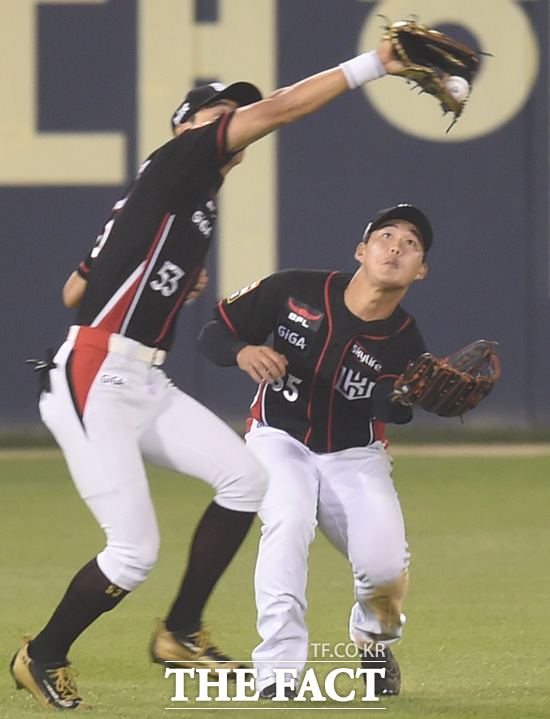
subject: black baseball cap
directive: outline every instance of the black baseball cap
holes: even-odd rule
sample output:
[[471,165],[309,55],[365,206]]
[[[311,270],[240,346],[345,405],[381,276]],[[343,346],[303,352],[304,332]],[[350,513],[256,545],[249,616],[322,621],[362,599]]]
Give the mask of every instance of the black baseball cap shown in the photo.
[[433,233],[431,225],[429,221],[422,211],[410,204],[399,204],[393,207],[383,209],[376,213],[365,229],[363,237],[364,242],[372,232],[378,229],[391,220],[402,220],[409,221],[417,227],[421,235],[424,251],[428,253],[433,241]]
[[240,81],[227,86],[219,82],[215,82],[197,87],[189,91],[182,102],[175,111],[172,117],[172,127],[173,129],[182,124],[203,107],[222,99],[226,98],[237,102],[239,106],[244,106],[258,101],[262,99],[262,95],[258,88],[251,83]]

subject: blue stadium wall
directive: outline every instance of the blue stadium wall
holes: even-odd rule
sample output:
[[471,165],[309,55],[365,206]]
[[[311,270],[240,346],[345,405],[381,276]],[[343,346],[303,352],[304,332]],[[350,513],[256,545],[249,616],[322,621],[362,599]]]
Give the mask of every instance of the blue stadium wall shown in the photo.
[[0,287],[2,314],[2,371],[0,375],[0,430],[10,431],[40,427],[36,401],[37,381],[24,361],[61,342],[74,315],[61,304],[62,283],[91,246],[115,200],[120,196],[143,156],[169,138],[169,116],[190,84],[210,79],[255,81],[267,92],[334,65],[375,45],[383,24],[411,14],[485,51],[478,80],[460,121],[447,132],[450,123],[433,98],[420,95],[398,78],[387,78],[344,95],[325,108],[249,148],[245,162],[229,178],[221,194],[221,224],[208,264],[210,283],[203,297],[182,312],[178,337],[166,367],[177,384],[230,421],[243,420],[255,387],[238,369],[221,370],[207,364],[196,351],[195,339],[217,298],[281,267],[354,268],[353,251],[369,218],[378,209],[401,201],[417,204],[432,218],[435,234],[427,279],[413,286],[403,303],[422,326],[430,351],[442,356],[481,336],[499,341],[503,374],[492,395],[471,415],[470,426],[540,428],[550,427],[549,142],[549,9],[547,0],[407,0],[96,0],[73,2],[10,0],[1,4],[0,205],[3,256]]

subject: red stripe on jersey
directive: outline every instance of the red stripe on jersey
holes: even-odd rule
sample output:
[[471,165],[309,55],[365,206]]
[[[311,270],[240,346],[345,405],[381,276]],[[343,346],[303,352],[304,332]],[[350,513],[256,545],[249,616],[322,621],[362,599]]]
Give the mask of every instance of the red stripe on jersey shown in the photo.
[[327,446],[329,447],[328,451],[331,451],[332,447],[331,436],[332,438],[332,430],[333,408],[336,386],[339,376],[341,367],[345,356],[349,347],[356,338],[352,338],[345,347],[341,355],[333,376],[329,402],[328,418],[327,437]]
[[404,322],[402,326],[397,330],[397,334],[398,333],[404,330],[411,322],[412,321],[410,315]]
[[[333,378],[331,390],[331,395],[329,403],[329,421],[328,432],[329,446],[331,446],[330,438],[332,433],[333,404],[336,390],[336,386],[339,376],[342,364],[350,345],[356,340],[354,336],[348,343],[344,349],[341,356],[335,372]],[[372,441],[381,441],[386,442],[385,437],[385,423],[375,419],[369,421],[370,426],[373,431],[374,437]],[[399,375],[389,374],[379,376],[378,380],[385,378],[395,378]],[[360,335],[364,337],[366,335]]]
[[251,427],[252,420],[256,420],[261,423],[266,423],[266,419],[263,415],[262,409],[264,404],[264,399],[267,386],[266,382],[262,382],[259,387],[254,398],[253,402],[250,407],[250,417],[248,421]]
[[229,160],[227,151],[226,146],[226,131],[228,123],[230,119],[233,115],[233,113],[228,113],[223,116],[218,127],[217,132],[217,150],[218,158],[223,161],[225,159]]
[[[322,350],[315,368],[312,380],[310,394],[307,411],[307,415],[310,422],[310,426],[304,439],[304,444],[307,446],[311,436],[312,404],[314,386],[327,350],[332,338],[333,328],[333,320],[329,302],[328,288],[331,280],[339,272],[332,272],[327,278],[325,282],[324,293],[324,301],[327,312],[328,330],[324,346]],[[327,445],[327,451],[331,452],[331,440],[329,434]]]
[[400,333],[411,323],[411,317],[409,316],[397,330],[388,335],[379,336],[364,334],[360,335],[368,339],[379,341],[389,339],[390,337]]
[[80,327],[67,367],[67,377],[74,404],[81,421],[83,417],[90,388],[108,353],[109,333],[91,327]]
[[190,276],[188,281],[183,288],[180,296],[168,316],[159,334],[154,341],[155,343],[159,343],[165,336],[176,314],[189,293],[194,288],[196,281],[202,267],[197,266]]
[[218,308],[221,316],[224,321],[233,333],[235,336],[239,336],[234,326],[231,322],[227,314],[223,305],[223,300],[218,301]]
[[119,333],[120,329],[137,290],[141,281],[141,277],[138,277],[119,300],[115,306],[108,312],[96,326],[98,328],[110,333]]
[[377,336],[364,334],[362,336],[366,338],[379,341],[389,339],[390,337],[400,333],[411,323],[411,317],[409,316],[397,330],[388,335],[381,336]]
[[110,333],[119,333],[126,316],[145,275],[149,270],[149,266],[158,245],[164,233],[166,226],[170,219],[171,215],[166,213],[163,219],[153,242],[146,257],[142,272],[123,295],[119,299],[115,305],[96,326]]
[[388,442],[385,438],[385,427],[386,427],[385,423],[378,420],[374,420],[374,441],[382,441],[387,447]]

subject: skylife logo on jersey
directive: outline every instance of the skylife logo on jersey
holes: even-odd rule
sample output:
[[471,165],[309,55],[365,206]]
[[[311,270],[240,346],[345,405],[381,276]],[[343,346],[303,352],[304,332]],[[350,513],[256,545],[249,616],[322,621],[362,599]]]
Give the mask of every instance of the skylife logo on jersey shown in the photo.
[[310,307],[306,304],[298,302],[291,297],[287,301],[288,311],[288,320],[295,324],[298,324],[305,329],[309,329],[315,331],[317,330],[324,316],[324,313]]
[[358,343],[357,342],[352,345],[351,351],[352,355],[361,363],[364,364],[379,374],[382,370],[382,364]]

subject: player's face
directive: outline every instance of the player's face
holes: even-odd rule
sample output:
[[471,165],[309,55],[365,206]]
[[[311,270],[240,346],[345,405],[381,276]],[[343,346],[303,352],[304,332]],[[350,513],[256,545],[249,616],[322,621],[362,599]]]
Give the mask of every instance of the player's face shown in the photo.
[[406,289],[415,279],[423,279],[427,272],[427,267],[424,261],[424,250],[419,231],[412,223],[402,220],[392,220],[391,222],[371,233],[367,241],[359,244],[356,254],[356,259],[360,262],[362,269],[371,281],[377,286],[388,289]]

